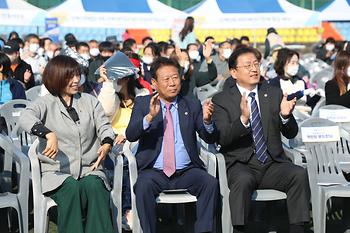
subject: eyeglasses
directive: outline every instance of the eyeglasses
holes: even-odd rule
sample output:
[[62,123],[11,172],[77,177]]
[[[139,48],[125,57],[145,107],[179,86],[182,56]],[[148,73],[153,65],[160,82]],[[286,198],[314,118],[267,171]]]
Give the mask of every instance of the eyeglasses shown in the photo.
[[261,68],[260,67],[260,63],[259,62],[255,62],[253,63],[252,63],[240,66],[236,66],[236,68],[243,68],[249,71],[252,70],[253,66],[254,67],[257,69]]

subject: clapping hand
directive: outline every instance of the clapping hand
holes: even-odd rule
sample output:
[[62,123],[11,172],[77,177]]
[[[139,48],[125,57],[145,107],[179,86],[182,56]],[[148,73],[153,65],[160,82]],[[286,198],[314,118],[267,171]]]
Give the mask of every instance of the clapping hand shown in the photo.
[[211,54],[213,49],[213,44],[211,43],[207,43],[203,45],[203,55],[206,60],[210,59]]
[[211,123],[211,120],[214,109],[214,104],[209,100],[207,100],[203,105],[203,121],[206,123]]
[[243,122],[246,126],[247,125],[250,117],[250,110],[248,104],[248,96],[247,98],[246,93],[243,93],[242,97],[241,98],[240,106],[241,112],[241,118],[242,124]]
[[30,70],[28,69],[27,68],[23,76],[24,83],[28,83],[30,80],[32,74]]
[[296,97],[289,101],[287,99],[288,94],[287,96],[286,92],[283,96],[280,106],[280,113],[283,118],[286,119],[289,117],[294,109],[296,102]]
[[156,93],[151,99],[150,101],[149,112],[146,117],[146,120],[150,123],[159,112],[160,110],[160,104],[159,93]]

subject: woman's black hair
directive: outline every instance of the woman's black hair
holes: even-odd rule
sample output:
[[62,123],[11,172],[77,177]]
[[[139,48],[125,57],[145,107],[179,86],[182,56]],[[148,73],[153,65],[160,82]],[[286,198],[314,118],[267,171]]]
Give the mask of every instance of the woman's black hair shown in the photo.
[[9,58],[5,53],[1,52],[0,53],[0,66],[2,66],[2,70],[1,72],[5,77],[6,78],[10,77],[12,76],[11,63],[10,59]]

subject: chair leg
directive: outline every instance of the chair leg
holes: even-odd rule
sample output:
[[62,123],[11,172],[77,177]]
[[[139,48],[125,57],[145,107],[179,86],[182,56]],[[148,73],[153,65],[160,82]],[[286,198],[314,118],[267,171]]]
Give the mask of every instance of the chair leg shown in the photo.
[[37,233],[46,233],[48,228],[48,222],[49,218],[47,216],[47,208],[45,204],[42,205],[42,208],[36,207],[34,205],[34,232]]

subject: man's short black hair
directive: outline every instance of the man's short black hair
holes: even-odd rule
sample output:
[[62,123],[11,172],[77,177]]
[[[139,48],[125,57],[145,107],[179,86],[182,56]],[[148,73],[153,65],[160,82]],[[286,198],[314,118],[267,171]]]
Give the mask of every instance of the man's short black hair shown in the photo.
[[221,48],[224,44],[229,43],[227,44],[231,45],[230,41],[226,41],[228,40],[221,42],[219,44],[219,48]]
[[100,53],[102,52],[106,52],[104,51],[114,53],[115,49],[115,46],[113,45],[114,44],[108,41],[104,41],[99,44],[99,49]]
[[240,38],[240,42],[244,41],[242,40],[249,41],[250,41],[248,36],[243,36]]
[[144,37],[142,40],[142,43],[143,45],[146,40],[151,40],[153,43],[153,39],[151,37],[147,36],[148,37]]
[[211,39],[211,40],[215,40],[213,36],[207,36],[204,41],[205,42]]
[[123,42],[123,48],[129,47],[130,49],[135,43],[136,45],[136,41],[134,39],[130,38],[126,40]]
[[38,40],[39,41],[40,41],[39,36],[37,34],[31,33],[29,35],[28,33],[25,37],[25,42],[29,42],[30,39],[34,38]]
[[196,43],[189,43],[186,48],[186,50],[189,50],[190,46],[197,46],[198,49],[199,45]]
[[75,46],[77,51],[81,48],[79,47],[85,47],[89,48],[89,45],[85,42],[78,42],[78,44],[77,42]]
[[152,77],[153,78],[157,80],[157,76],[156,72],[162,67],[167,66],[171,66],[175,67],[178,71],[179,73],[179,65],[177,61],[176,60],[163,57],[158,57],[158,58],[154,60],[152,64],[150,69],[150,73]]
[[257,54],[255,49],[254,48],[246,47],[240,47],[240,48],[234,51],[231,55],[228,60],[229,68],[230,69],[235,69],[237,67],[237,63],[238,57],[239,57],[244,54],[250,53],[254,54],[255,57],[257,57]]

